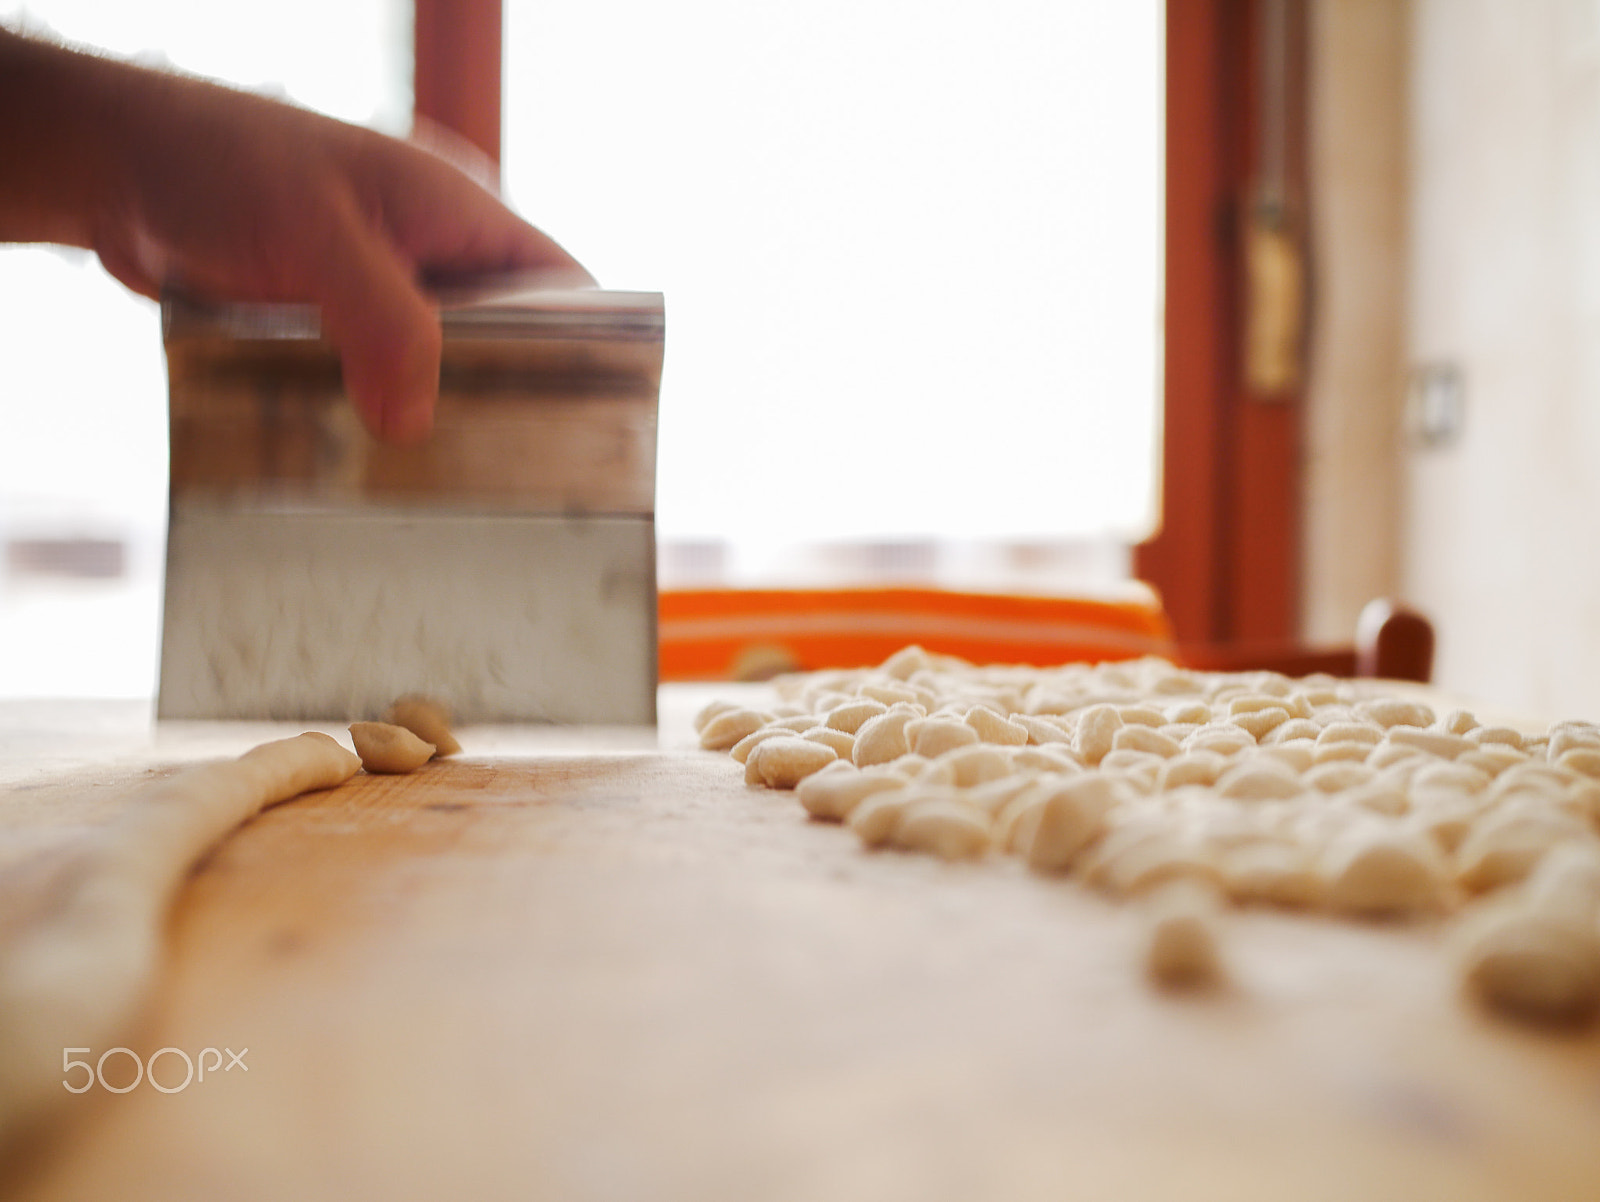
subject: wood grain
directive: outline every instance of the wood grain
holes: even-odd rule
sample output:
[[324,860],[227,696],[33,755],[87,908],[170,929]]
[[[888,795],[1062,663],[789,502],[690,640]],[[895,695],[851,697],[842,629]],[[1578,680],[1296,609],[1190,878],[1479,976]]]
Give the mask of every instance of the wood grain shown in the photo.
[[[519,745],[516,732],[463,732],[467,755],[401,778],[367,777],[262,814],[207,862],[179,901],[160,1001],[125,1042],[134,1050],[248,1048],[247,1066],[179,1092],[85,1093],[5,1163],[0,1194],[9,1198],[529,1198],[600,1199],[1347,1198],[1564,1199],[1600,1195],[1600,1033],[1532,1032],[1485,1020],[1459,997],[1435,933],[1270,914],[1237,915],[1226,927],[1231,987],[1198,998],[1151,993],[1136,970],[1133,915],[1069,883],[1037,879],[1010,861],[952,866],[894,853],[865,854],[844,830],[808,821],[791,796],[746,788],[733,761],[691,749],[671,705],[659,749],[612,750],[584,732]],[[81,798],[148,770],[136,756],[33,783],[27,818],[0,804],[0,834],[39,839],[53,797],[65,822],[97,822],[111,806]],[[142,758],[182,757],[170,730]]]

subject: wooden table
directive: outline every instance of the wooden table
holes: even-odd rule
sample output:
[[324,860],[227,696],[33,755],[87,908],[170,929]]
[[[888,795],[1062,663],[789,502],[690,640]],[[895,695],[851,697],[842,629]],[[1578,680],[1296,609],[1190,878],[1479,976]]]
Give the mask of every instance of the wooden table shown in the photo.
[[[845,830],[808,821],[791,795],[748,789],[731,759],[694,750],[687,717],[702,698],[669,688],[655,732],[466,730],[466,755],[403,778],[368,777],[273,809],[237,833],[193,877],[171,921],[168,963],[156,998],[122,1043],[156,1070],[169,1088],[204,1048],[243,1052],[243,1063],[167,1094],[144,1082],[124,1095],[91,1087],[9,1153],[0,1175],[6,1198],[767,1200],[1196,1199],[1586,1199],[1600,1197],[1600,1032],[1534,1032],[1485,1018],[1459,996],[1436,932],[1255,912],[1229,921],[1230,989],[1198,998],[1153,993],[1137,974],[1132,914],[1070,883],[1037,879],[1011,860],[954,866],[896,853],[865,854]],[[175,762],[238,751],[296,728],[190,723],[153,729],[142,705],[0,706],[0,859],[14,910],[33,864],[116,810],[129,783]],[[113,1084],[132,1075],[121,1053],[105,1066]]]

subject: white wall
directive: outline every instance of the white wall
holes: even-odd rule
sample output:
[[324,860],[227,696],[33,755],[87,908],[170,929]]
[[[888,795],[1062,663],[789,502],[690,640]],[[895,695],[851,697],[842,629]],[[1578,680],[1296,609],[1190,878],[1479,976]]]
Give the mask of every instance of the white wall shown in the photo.
[[1414,0],[1412,6],[1409,354],[1413,363],[1453,362],[1464,374],[1466,409],[1462,434],[1452,446],[1406,449],[1402,530],[1402,588],[1436,619],[1440,640],[1436,677],[1444,686],[1545,715],[1600,717],[1600,6],[1592,0]]
[[1405,388],[1406,104],[1408,7],[1404,0],[1312,0],[1309,84],[1312,261],[1315,284],[1305,435],[1305,507],[1302,623],[1311,642],[1350,642],[1362,606],[1372,598],[1396,595],[1400,581],[1400,533],[1394,515],[1399,504],[1402,470],[1401,418]]

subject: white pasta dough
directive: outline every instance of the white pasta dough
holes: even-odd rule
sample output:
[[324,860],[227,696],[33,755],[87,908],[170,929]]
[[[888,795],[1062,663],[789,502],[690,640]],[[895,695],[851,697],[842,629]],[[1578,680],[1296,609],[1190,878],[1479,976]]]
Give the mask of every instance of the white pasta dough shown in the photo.
[[310,733],[256,747],[238,759],[194,767],[139,790],[118,820],[85,839],[56,881],[53,906],[41,918],[15,931],[0,948],[0,1136],[50,1099],[61,1097],[62,1048],[110,1046],[144,999],[159,958],[161,932],[171,901],[194,864],[229,832],[264,808],[313,790],[331,788],[347,780],[361,767],[359,758],[326,734]]
[[1539,735],[1482,723],[1466,709],[1442,713],[1373,682],[1186,671],[1160,660],[1053,668],[979,667],[909,646],[875,669],[797,675],[777,681],[786,718],[729,705],[709,706],[696,721],[703,745],[744,759],[750,783],[792,789],[813,819],[846,823],[866,847],[920,852],[955,861],[1014,855],[1043,876],[1078,881],[1115,897],[1144,899],[1147,973],[1159,983],[1211,980],[1220,972],[1225,903],[1334,913],[1360,921],[1405,922],[1444,915],[1459,928],[1464,988],[1500,1012],[1523,1018],[1600,1012],[1600,724],[1561,721]]

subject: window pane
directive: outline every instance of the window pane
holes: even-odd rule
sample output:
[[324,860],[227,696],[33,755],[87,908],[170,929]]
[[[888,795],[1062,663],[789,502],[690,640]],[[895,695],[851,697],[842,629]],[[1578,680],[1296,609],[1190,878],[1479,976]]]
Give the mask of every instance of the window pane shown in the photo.
[[663,538],[805,543],[835,539],[1138,539],[1152,524],[1160,327],[1161,5],[1158,0],[995,0],[935,3],[870,0],[764,5],[715,0],[507,0],[506,184],[513,201],[582,258],[606,285],[666,292],[669,333],[662,401],[658,523]]
[[[125,291],[85,252],[0,247],[0,399],[7,431],[0,443],[0,695],[151,696],[155,690],[166,498],[166,387],[156,306]],[[38,0],[12,5],[0,1],[0,16],[15,26],[286,96],[334,115],[396,131],[410,128],[410,0],[283,0],[271,6],[197,5],[187,0]]]

